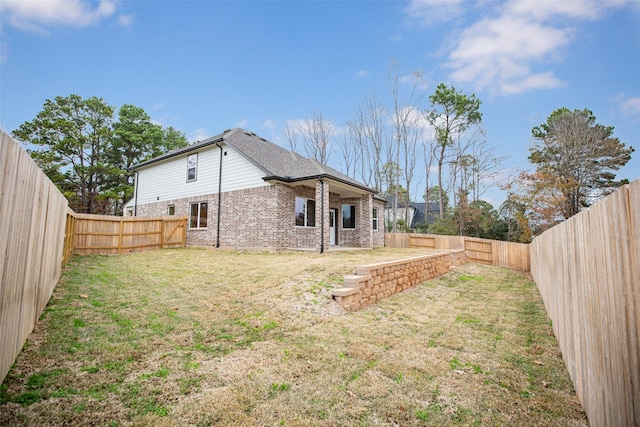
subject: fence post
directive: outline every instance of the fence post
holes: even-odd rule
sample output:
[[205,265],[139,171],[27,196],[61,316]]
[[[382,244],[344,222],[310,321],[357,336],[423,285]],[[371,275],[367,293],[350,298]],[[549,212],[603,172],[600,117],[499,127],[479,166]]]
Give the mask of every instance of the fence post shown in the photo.
[[185,217],[183,220],[182,225],[183,223],[183,232],[182,247],[186,247],[187,235],[187,225],[188,217]]
[[119,223],[119,228],[118,247],[118,254],[122,254],[122,250],[123,230],[123,225],[124,217],[121,217]]
[[165,228],[166,222],[164,218],[161,220],[161,224],[160,243],[160,248],[162,249],[164,248],[165,232]]

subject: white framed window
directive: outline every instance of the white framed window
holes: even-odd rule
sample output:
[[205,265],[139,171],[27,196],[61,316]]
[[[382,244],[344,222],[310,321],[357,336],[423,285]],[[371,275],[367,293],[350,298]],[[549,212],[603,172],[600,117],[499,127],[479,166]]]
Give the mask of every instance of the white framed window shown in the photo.
[[342,229],[356,229],[356,206],[349,204],[342,204]]
[[207,228],[208,203],[207,202],[198,202],[190,204],[190,212],[189,229]]
[[167,214],[170,215],[175,215],[175,205],[173,204],[169,204],[168,207]]
[[196,153],[189,155],[187,158],[187,182],[194,181],[197,179],[197,159],[198,161],[197,153]]
[[378,208],[373,208],[372,215],[372,229],[375,231],[379,230],[378,229]]
[[315,200],[299,197],[295,197],[295,225],[302,227],[315,227],[316,207]]
[[133,208],[127,208],[125,211],[125,215],[123,216],[127,216],[132,217],[133,215]]

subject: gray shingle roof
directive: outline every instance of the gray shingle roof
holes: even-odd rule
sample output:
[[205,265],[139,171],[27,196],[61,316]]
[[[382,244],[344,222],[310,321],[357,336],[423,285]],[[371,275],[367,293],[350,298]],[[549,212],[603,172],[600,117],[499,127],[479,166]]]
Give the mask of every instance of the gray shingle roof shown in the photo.
[[361,183],[328,166],[285,149],[260,137],[254,133],[240,128],[235,128],[189,146],[173,151],[134,166],[135,169],[155,163],[162,160],[180,155],[217,143],[223,143],[232,147],[265,172],[264,178],[277,179],[292,182],[321,177],[333,178],[339,181],[368,191],[376,192]]

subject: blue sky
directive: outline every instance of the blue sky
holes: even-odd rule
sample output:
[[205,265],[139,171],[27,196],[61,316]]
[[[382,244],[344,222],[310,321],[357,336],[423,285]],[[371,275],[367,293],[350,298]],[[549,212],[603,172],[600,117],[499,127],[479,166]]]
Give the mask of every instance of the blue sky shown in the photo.
[[[0,7],[0,127],[8,133],[37,115],[45,100],[74,93],[84,97],[97,96],[117,107],[127,103],[143,107],[157,123],[181,130],[194,142],[239,125],[286,147],[284,126],[320,111],[340,132],[364,95],[390,96],[387,76],[391,59],[396,58],[403,76],[419,70],[424,74],[422,109],[428,108],[428,97],[440,81],[479,97],[489,144],[494,145],[500,155],[507,156],[502,177],[528,166],[527,157],[532,127],[544,122],[551,112],[560,107],[592,109],[599,123],[615,126],[614,135],[635,148],[640,148],[640,1],[610,0],[505,0],[433,0],[418,2],[382,1],[172,1],[2,0]],[[640,179],[640,149],[619,175],[631,180]],[[486,194],[489,201],[498,204],[504,195],[494,189]]]

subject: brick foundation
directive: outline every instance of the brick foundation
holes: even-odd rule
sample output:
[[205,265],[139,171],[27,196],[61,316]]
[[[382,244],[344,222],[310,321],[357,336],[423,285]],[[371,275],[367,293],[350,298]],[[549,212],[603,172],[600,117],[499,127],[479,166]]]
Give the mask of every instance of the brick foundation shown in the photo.
[[[321,202],[321,194],[319,188],[275,184],[267,186],[221,193],[220,234],[219,238],[220,248],[264,248],[273,249],[296,248],[320,248]],[[385,205],[378,201],[372,201],[371,195],[355,198],[342,199],[338,194],[332,193],[330,185],[325,184],[325,201],[327,209],[325,217],[325,249],[329,248],[329,223],[328,208],[336,209],[337,245],[367,248],[384,246],[384,222],[380,220],[378,231],[371,231],[371,207],[377,207],[381,216]],[[214,246],[218,243],[217,228],[217,217],[218,197],[217,193],[199,196],[144,204],[137,207],[137,216],[167,215],[169,205],[175,206],[175,215],[189,215],[190,203],[206,202],[208,207],[207,228],[187,229],[187,246]],[[300,227],[295,225],[295,196],[316,200],[316,227]],[[341,210],[344,203],[357,205],[356,230],[345,230],[341,228]]]
[[410,288],[438,276],[447,273],[453,267],[461,265],[467,262],[466,253],[462,250],[417,257],[401,260],[369,265],[358,267],[354,275],[344,276],[344,287],[333,291],[333,296],[340,306],[350,311],[356,311],[381,299]]

